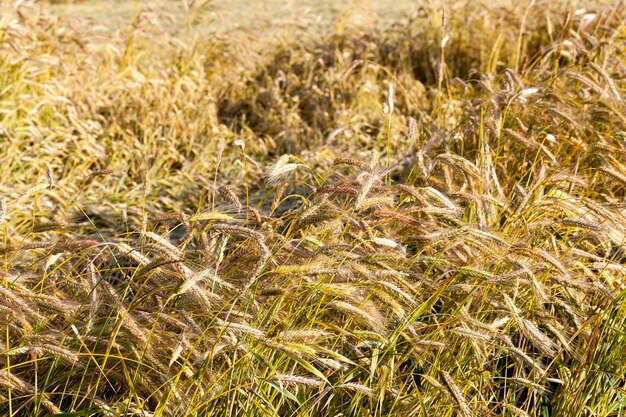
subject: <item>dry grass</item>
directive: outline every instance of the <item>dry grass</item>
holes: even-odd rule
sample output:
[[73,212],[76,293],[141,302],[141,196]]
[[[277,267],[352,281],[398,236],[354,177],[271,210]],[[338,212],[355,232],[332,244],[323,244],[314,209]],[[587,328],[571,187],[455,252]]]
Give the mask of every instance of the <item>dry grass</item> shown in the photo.
[[0,20],[0,143],[4,151],[0,156],[0,325],[4,341],[0,354],[0,411],[5,415],[221,416],[226,415],[375,416],[452,415],[617,416],[626,413],[625,177],[626,22],[620,7],[570,10],[537,1],[526,8],[478,8],[462,3],[448,7],[444,19],[439,8],[426,7],[384,31],[339,21],[328,35],[289,40],[274,50],[244,54],[239,40],[206,40],[158,31],[160,22],[139,16],[129,31],[107,37],[76,29],[33,8],[4,4]]

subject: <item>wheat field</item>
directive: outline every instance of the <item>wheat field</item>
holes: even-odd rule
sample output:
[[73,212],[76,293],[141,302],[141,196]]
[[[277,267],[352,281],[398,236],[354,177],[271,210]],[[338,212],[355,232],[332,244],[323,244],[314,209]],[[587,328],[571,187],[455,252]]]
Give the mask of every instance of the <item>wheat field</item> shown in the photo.
[[626,20],[624,4],[538,1],[506,3],[460,0],[365,11],[355,5],[297,13],[273,26],[250,15],[220,25],[220,2],[189,1],[148,9],[123,8],[108,21],[99,21],[89,2],[0,1],[0,414],[8,416],[397,416],[626,416]]

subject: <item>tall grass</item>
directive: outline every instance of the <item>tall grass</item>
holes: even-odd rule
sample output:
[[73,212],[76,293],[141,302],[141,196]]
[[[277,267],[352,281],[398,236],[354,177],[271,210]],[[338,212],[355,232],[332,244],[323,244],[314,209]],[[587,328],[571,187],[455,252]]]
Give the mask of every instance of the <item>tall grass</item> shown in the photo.
[[241,44],[159,31],[161,22],[140,15],[128,30],[106,38],[30,7],[4,4],[0,24],[0,146],[0,239],[0,330],[0,411],[5,415],[221,416],[225,415],[374,416],[561,416],[618,416],[626,414],[625,161],[626,22],[620,7],[583,10],[536,2],[520,7],[480,7],[464,2],[446,8],[424,7],[385,30],[347,24],[332,32],[255,53],[237,54]]

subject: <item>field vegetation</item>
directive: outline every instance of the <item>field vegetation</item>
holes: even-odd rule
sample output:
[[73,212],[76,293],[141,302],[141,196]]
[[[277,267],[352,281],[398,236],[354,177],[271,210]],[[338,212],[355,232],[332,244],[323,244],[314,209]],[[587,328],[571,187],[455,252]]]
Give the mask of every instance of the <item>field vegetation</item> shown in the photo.
[[129,26],[102,32],[81,20],[61,18],[33,3],[0,2],[0,414],[8,416],[542,416],[626,416],[626,25],[623,7],[535,1],[503,7],[472,2],[428,3],[383,25],[341,13],[321,32],[298,28],[263,46],[253,31],[200,36],[192,27],[207,16],[207,3],[188,1],[187,28],[174,28],[164,13],[139,13]]

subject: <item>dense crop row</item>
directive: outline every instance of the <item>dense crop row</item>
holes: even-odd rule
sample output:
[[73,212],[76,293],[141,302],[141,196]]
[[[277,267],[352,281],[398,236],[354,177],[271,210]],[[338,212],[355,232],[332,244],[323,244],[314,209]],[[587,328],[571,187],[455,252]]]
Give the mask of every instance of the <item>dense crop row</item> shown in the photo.
[[626,21],[620,8],[560,10],[546,2],[525,7],[491,8],[461,4],[447,9],[425,8],[384,30],[347,24],[324,36],[309,36],[258,53],[239,53],[240,44],[160,31],[159,22],[140,16],[126,32],[104,37],[23,6],[0,5],[0,240],[0,412],[4,415],[44,415],[82,411],[105,415],[222,416],[226,415],[377,416],[617,416],[626,414],[626,103]]

